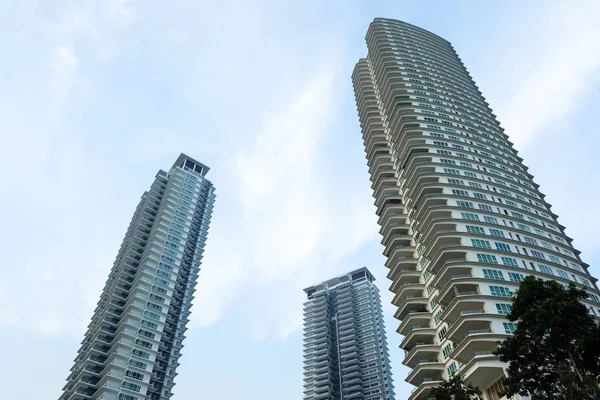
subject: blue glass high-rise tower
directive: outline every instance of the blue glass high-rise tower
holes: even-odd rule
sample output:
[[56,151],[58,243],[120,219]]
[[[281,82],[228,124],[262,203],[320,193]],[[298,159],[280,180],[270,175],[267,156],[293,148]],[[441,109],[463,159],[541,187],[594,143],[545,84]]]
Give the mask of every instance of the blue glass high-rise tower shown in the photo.
[[136,209],[72,368],[60,400],[102,399],[107,400],[165,400],[171,397],[189,315],[194,290],[200,267],[215,198],[213,185],[205,176],[209,168],[182,153],[168,172],[159,171],[149,190],[144,193]]

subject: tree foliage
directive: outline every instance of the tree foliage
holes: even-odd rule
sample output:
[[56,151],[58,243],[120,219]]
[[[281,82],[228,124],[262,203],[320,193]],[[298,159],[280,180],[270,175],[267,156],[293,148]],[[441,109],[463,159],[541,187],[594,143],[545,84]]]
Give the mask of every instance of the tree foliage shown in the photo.
[[511,396],[518,394],[531,396],[532,400],[585,399],[600,399],[599,379],[600,375],[600,329],[581,301],[588,297],[587,293],[571,284],[568,289],[554,281],[546,281],[529,276],[521,284],[513,303],[511,313],[507,316],[509,320],[518,323],[514,336],[508,338],[501,343],[496,353],[501,361],[509,363],[505,394]]
[[432,389],[432,398],[436,400],[482,400],[480,389],[473,387],[470,383],[466,383],[462,377],[457,374],[448,381],[444,381],[440,386]]

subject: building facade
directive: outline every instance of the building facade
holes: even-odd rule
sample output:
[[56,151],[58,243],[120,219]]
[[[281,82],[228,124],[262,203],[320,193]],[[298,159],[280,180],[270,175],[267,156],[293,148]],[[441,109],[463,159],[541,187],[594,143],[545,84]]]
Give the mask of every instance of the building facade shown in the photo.
[[397,311],[395,317],[401,321],[397,331],[405,337],[401,345],[405,352],[404,364],[412,369],[406,380],[416,387],[409,400],[427,399],[433,387],[458,372],[483,390],[486,399],[497,400],[506,367],[491,354],[498,342],[512,334],[516,326],[505,318],[511,307],[511,295],[525,276],[534,275],[544,279],[553,279],[565,285],[574,282],[589,292],[588,311],[600,316],[599,291],[593,278],[548,203],[450,43],[437,35],[403,22],[386,19],[374,19],[366,36],[368,56],[358,62],[352,76],[386,261]]
[[74,363],[60,399],[147,400],[165,400],[171,397],[194,292],[215,198],[213,184],[205,178],[209,168],[182,153],[168,173],[159,170],[149,190],[143,194],[134,214]]
[[394,400],[394,391],[379,293],[373,282],[374,278],[367,268],[362,268],[344,275],[305,289],[308,298],[304,306],[304,400]]

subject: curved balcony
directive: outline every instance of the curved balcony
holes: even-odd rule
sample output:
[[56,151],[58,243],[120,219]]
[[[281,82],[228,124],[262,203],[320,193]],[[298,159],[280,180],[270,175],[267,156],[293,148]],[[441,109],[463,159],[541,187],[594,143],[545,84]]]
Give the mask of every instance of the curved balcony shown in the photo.
[[375,202],[381,205],[379,206],[378,206],[376,211],[376,215],[380,216],[388,207],[396,207],[401,206],[402,209],[404,209],[404,205],[401,197],[398,193],[398,195],[391,196],[387,196],[384,200],[384,201],[380,203],[377,201]]
[[438,361],[438,356],[440,352],[440,346],[436,344],[430,343],[418,342],[417,345],[407,352],[405,352],[405,358],[402,363],[408,367],[415,368],[418,364],[423,363],[434,363]]
[[408,160],[403,167],[406,172],[405,178],[406,180],[406,187],[412,188],[416,188],[417,181],[423,176],[431,176],[436,174],[435,164],[433,164],[432,159],[433,154],[429,152],[428,146],[423,138],[422,134],[420,132],[414,137],[407,140],[415,143],[412,145],[423,146],[422,152],[414,148],[409,150],[407,147],[404,151],[404,157],[399,154],[397,159],[402,160],[405,156]]
[[404,246],[410,246],[412,241],[412,235],[409,234],[409,230],[408,226],[404,225],[400,225],[400,223],[395,223],[398,225],[389,229],[388,233],[383,236],[381,242],[386,248],[390,244],[399,239]]
[[[390,192],[396,194],[400,194],[400,186],[398,185],[397,178],[393,177],[394,178],[383,178],[376,184],[374,189],[373,196],[376,199],[383,199],[385,193],[389,193]],[[378,205],[377,202],[376,200],[376,205]]]
[[[411,246],[411,249],[399,247],[394,248],[387,256],[387,259],[384,265],[391,269],[395,267],[400,267],[400,264],[404,264],[403,268],[416,269],[417,260],[414,255],[414,246]],[[415,263],[415,268],[410,266]]]
[[372,157],[367,159],[367,164],[370,168],[369,169],[370,172],[377,170],[379,168],[383,167],[392,171],[393,171],[393,161],[391,155],[388,150],[383,152],[375,152]]
[[407,215],[404,211],[404,207],[402,207],[402,210],[392,207],[387,207],[379,218],[378,223],[381,227],[379,232],[383,237],[387,234],[389,230],[396,226],[408,228],[409,224],[407,220]]
[[420,385],[423,381],[441,381],[443,372],[445,368],[445,364],[441,362],[424,362],[416,365],[416,367],[407,375],[406,381],[416,386]]
[[493,332],[491,326],[490,316],[483,313],[468,313],[460,316],[456,322],[449,328],[445,338],[447,338],[455,343],[460,343],[468,337],[474,335],[485,334]]
[[439,250],[434,256],[430,258],[430,272],[434,274],[438,274],[442,268],[445,268],[457,263],[464,263],[467,261],[466,256],[467,253],[465,248],[461,246],[452,246],[454,247],[440,248]]
[[411,193],[411,197],[414,201],[413,206],[417,212],[415,216],[415,220],[420,220],[426,212],[429,209],[435,206],[447,205],[448,194],[444,193],[443,183],[440,183],[438,177],[429,175],[430,176],[420,176],[418,180],[419,186],[415,187],[415,190]]
[[399,347],[406,351],[410,351],[417,343],[433,343],[435,339],[436,329],[428,327],[420,328],[415,328],[408,331]]
[[378,195],[375,199],[374,205],[375,205],[377,209],[381,209],[386,199],[393,198],[401,198],[400,187],[394,184],[395,185],[391,185],[383,187]]
[[447,205],[438,205],[436,206],[431,206],[425,209],[426,210],[425,215],[422,219],[415,221],[415,226],[413,227],[423,233],[424,237],[428,236],[432,230],[438,230],[438,224],[442,224],[450,223],[456,221],[452,217],[452,213]]
[[504,376],[504,369],[508,365],[499,361],[495,356],[487,354],[483,354],[479,355],[475,355],[462,369],[461,374],[465,377],[466,381],[479,388],[488,388]]
[[[420,283],[418,282],[404,282],[400,285],[396,295],[395,296],[392,301],[392,304],[399,306],[407,299],[416,298],[423,298],[424,284]],[[391,286],[394,287],[395,283]],[[392,288],[390,289],[395,292]]]
[[433,242],[434,238],[437,236],[444,234],[464,235],[464,232],[457,231],[456,224],[453,220],[448,220],[440,219],[442,220],[437,220],[433,223],[429,225],[430,229],[426,231],[422,231],[422,235],[421,242],[425,243],[429,243]]
[[398,328],[397,327],[397,332],[403,335],[408,335],[411,331],[419,329],[429,329],[431,323],[432,317],[432,313],[426,310],[426,311],[409,313],[402,321]]
[[473,277],[472,270],[472,266],[468,265],[461,264],[457,265],[452,265],[445,268],[440,271],[435,277],[432,283],[435,287],[440,288],[445,288],[451,280],[463,278],[468,278]]
[[396,319],[403,320],[408,315],[414,313],[419,313],[427,311],[428,299],[426,298],[413,298],[407,299],[401,303],[397,311],[394,316]]
[[502,333],[493,332],[487,333],[482,333],[473,334],[466,336],[464,340],[455,347],[451,355],[452,358],[461,362],[464,364],[468,363],[471,359],[477,356],[490,355],[497,349],[499,341],[506,339],[509,335]]
[[479,285],[471,280],[474,278],[470,277],[463,277],[451,280],[440,292],[438,296],[438,303],[443,305],[447,305],[451,303],[456,297],[471,296],[475,295],[480,294]]
[[386,244],[383,253],[387,258],[391,254],[393,250],[398,249],[403,253],[405,257],[412,257],[414,253],[415,249],[412,245],[412,237],[409,235],[399,235],[397,236],[393,236],[387,245]]
[[365,150],[367,159],[371,159],[378,154],[389,154],[390,150],[387,139],[384,134],[374,135],[369,138],[370,143],[366,145]]
[[443,315],[443,320],[452,326],[461,317],[465,315],[478,314],[485,314],[485,304],[479,295],[467,295],[463,296],[455,297],[453,301],[446,308]]
[[450,231],[448,232],[440,233],[435,236],[433,241],[427,247],[423,255],[427,258],[433,260],[435,255],[447,248],[455,248],[461,246],[461,233],[454,231]]
[[390,290],[394,293],[398,293],[405,285],[409,285],[419,283],[422,275],[421,271],[413,270],[398,270],[398,274],[390,286]]
[[421,272],[417,270],[417,259],[413,258],[405,258],[400,260],[396,259],[396,264],[391,267],[388,273],[387,277],[392,283],[392,287],[394,282],[398,279],[405,273],[411,273],[415,272],[421,275]]
[[429,400],[431,397],[431,393],[433,388],[438,386],[442,383],[441,379],[439,380],[434,380],[424,381],[420,384],[414,390],[408,398],[408,400]]

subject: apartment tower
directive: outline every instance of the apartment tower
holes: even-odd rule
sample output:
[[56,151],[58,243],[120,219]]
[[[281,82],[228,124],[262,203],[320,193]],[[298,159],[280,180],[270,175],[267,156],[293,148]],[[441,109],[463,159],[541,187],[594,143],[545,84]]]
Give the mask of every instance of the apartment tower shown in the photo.
[[395,317],[401,321],[397,330],[404,338],[401,346],[405,351],[404,364],[412,369],[406,380],[416,387],[409,400],[428,399],[432,388],[458,372],[483,391],[486,399],[498,399],[505,367],[491,353],[500,341],[513,333],[516,326],[505,318],[511,307],[511,295],[525,276],[534,275],[544,279],[553,279],[565,285],[574,282],[591,294],[586,304],[591,313],[600,315],[599,292],[593,278],[548,203],[450,43],[437,35],[403,22],[378,18],[371,23],[366,36],[368,56],[358,62],[352,76],[384,252],[397,311]]
[[209,168],[182,153],[168,172],[159,170],[149,190],[143,194],[134,214],[76,358],[60,399],[147,400],[165,400],[171,397],[194,292],[215,198],[213,184],[205,178]]
[[304,400],[394,400],[394,393],[379,292],[373,282],[375,279],[367,268],[362,268],[305,289],[308,298],[304,306]]

